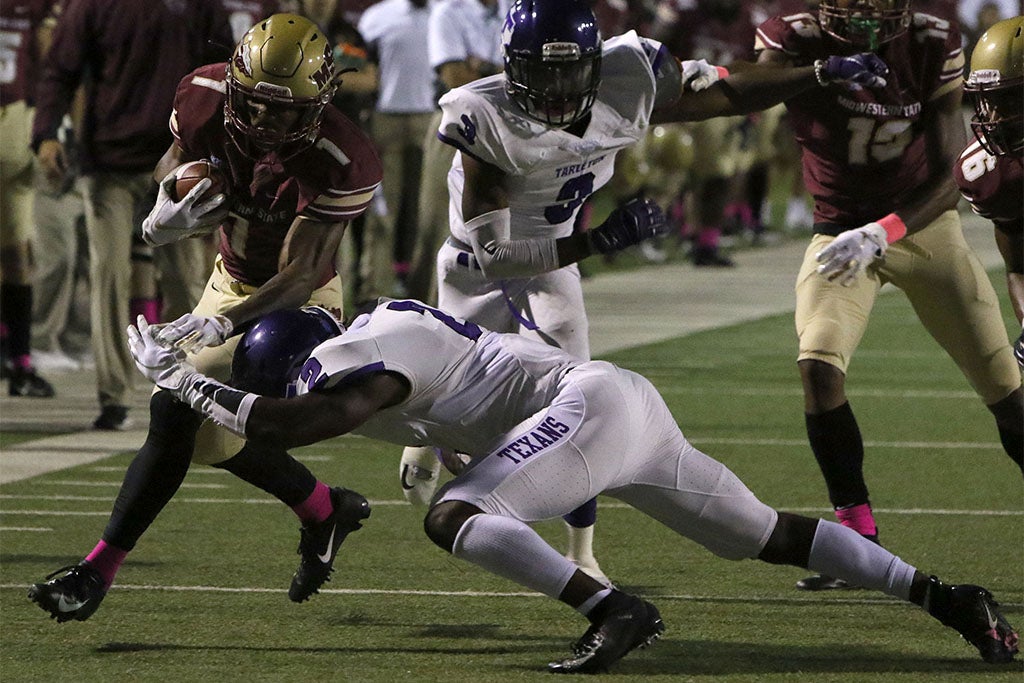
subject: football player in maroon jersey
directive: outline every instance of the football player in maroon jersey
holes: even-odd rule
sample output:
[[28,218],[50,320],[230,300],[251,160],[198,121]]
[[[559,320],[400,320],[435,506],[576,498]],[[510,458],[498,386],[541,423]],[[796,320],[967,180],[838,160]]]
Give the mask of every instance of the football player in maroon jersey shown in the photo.
[[[381,178],[380,162],[369,137],[328,103],[341,80],[333,67],[332,46],[315,24],[297,15],[277,14],[254,25],[239,42],[230,62],[203,66],[184,78],[178,87],[170,123],[175,139],[153,174],[160,182],[159,199],[142,226],[145,238],[155,246],[218,229],[219,251],[208,285],[195,311],[162,328],[161,342],[187,353],[192,362],[223,380],[228,381],[236,338],[230,340],[233,330],[269,311],[312,303],[341,316],[342,286],[333,266],[346,225],[366,208]],[[124,558],[178,488],[192,460],[223,468],[273,495],[292,508],[303,523],[300,546],[301,560],[288,595],[294,602],[304,601],[328,579],[339,544],[370,512],[365,499],[355,492],[326,486],[284,450],[249,445],[209,422],[203,424],[188,406],[159,389],[152,395],[148,438],[129,467],[103,537],[81,564],[61,569],[31,589],[29,597],[59,621],[87,619],[98,607]],[[177,202],[170,196],[181,163],[206,158],[221,168],[228,190],[211,198],[200,198],[212,182],[205,178]]]
[[[962,152],[954,168],[954,176],[962,193],[976,213],[993,221],[996,243],[1004,261],[1009,294],[1018,323],[1024,322],[1024,208],[1022,204],[1024,177],[1022,158],[1024,154],[1024,65],[1024,17],[1018,16],[996,23],[980,39],[972,55],[970,74],[964,90],[976,110],[971,124],[976,138]],[[1024,370],[1024,330],[1014,345],[1014,354]]]
[[[797,280],[796,322],[799,338],[798,364],[804,388],[807,434],[840,522],[877,541],[877,530],[863,473],[863,440],[845,392],[846,373],[881,285],[891,282],[904,291],[926,329],[956,362],[994,416],[1004,449],[1016,464],[1022,467],[1021,377],[1006,336],[995,293],[982,266],[965,241],[956,207],[960,195],[948,171],[966,139],[960,110],[963,57],[959,30],[950,21],[911,11],[909,0],[822,0],[818,13],[769,18],[756,32],[760,63],[779,66],[808,64],[831,52],[873,50],[890,67],[886,87],[850,89],[838,86],[806,92],[787,101],[791,122],[803,152],[804,179],[815,200],[815,231]],[[843,587],[847,584],[819,574],[797,583],[800,588],[814,590]]]
[[8,380],[8,392],[10,396],[48,398],[56,395],[53,386],[36,372],[31,359],[31,335],[33,300],[33,271],[32,240],[35,230],[33,207],[33,159],[28,145],[31,135],[33,110],[31,77],[37,69],[54,22],[52,15],[57,0],[18,0],[4,3],[0,8],[0,106],[0,187],[0,312],[1,377]]

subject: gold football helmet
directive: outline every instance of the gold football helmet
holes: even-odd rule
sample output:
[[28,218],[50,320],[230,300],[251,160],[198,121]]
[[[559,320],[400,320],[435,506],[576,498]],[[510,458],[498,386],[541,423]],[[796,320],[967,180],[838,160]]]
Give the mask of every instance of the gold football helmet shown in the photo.
[[971,124],[973,132],[985,150],[991,154],[1020,156],[1024,150],[1024,60],[1024,17],[1018,16],[996,23],[985,32],[974,49],[971,59],[970,73],[965,85],[965,92],[974,105],[975,111]]
[[227,97],[225,107],[225,128],[238,148],[250,158],[261,158],[269,152],[287,147],[284,153],[291,157],[315,141],[325,106],[330,102],[336,88],[332,46],[318,26],[306,18],[292,14],[275,14],[253,26],[239,42],[227,67]]
[[841,42],[872,51],[906,31],[911,23],[910,0],[822,0],[819,5],[819,22],[824,31]]

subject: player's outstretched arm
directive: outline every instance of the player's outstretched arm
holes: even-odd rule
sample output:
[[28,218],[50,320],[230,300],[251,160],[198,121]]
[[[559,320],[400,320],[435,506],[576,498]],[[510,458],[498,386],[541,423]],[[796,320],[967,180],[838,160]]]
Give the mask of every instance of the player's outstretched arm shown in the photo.
[[802,67],[793,66],[783,53],[772,50],[762,51],[756,64],[737,63],[730,66],[731,75],[698,92],[687,90],[671,105],[655,109],[652,116],[652,123],[695,121],[724,116],[741,115],[769,108],[811,89],[840,83],[851,89],[884,87],[888,68],[881,59],[870,52],[848,56],[833,56]]
[[159,387],[168,391],[198,412],[238,435],[254,441],[285,448],[306,445],[353,431],[378,411],[401,402],[409,395],[409,382],[399,374],[387,371],[369,373],[343,385],[290,398],[271,398],[235,389],[199,373],[186,361],[184,352],[164,345],[157,340],[159,326],[151,326],[139,315],[136,326],[127,327],[128,346],[139,371]]

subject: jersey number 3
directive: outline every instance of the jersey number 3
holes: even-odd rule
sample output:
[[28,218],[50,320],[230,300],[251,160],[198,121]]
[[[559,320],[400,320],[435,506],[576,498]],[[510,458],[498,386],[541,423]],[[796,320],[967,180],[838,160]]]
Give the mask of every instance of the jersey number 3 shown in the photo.
[[556,225],[564,222],[570,219],[576,211],[593,191],[595,177],[593,173],[587,173],[570,179],[562,185],[556,198],[561,203],[545,207],[544,212],[545,219],[551,224]]

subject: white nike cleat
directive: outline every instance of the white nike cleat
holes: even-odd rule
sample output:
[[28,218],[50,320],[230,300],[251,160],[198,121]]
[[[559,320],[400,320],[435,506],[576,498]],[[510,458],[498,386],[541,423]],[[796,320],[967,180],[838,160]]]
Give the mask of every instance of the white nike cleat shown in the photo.
[[342,543],[348,534],[361,528],[363,520],[370,516],[370,507],[364,496],[343,488],[331,488],[330,495],[333,509],[331,514],[322,522],[302,526],[298,552],[301,556],[300,564],[293,577],[288,593],[289,599],[295,602],[302,602],[318,592],[323,583],[330,580],[334,560]]
[[425,506],[429,504],[438,486],[441,464],[434,447],[406,447],[403,451],[400,463],[400,481],[404,495],[407,501],[417,506]]

